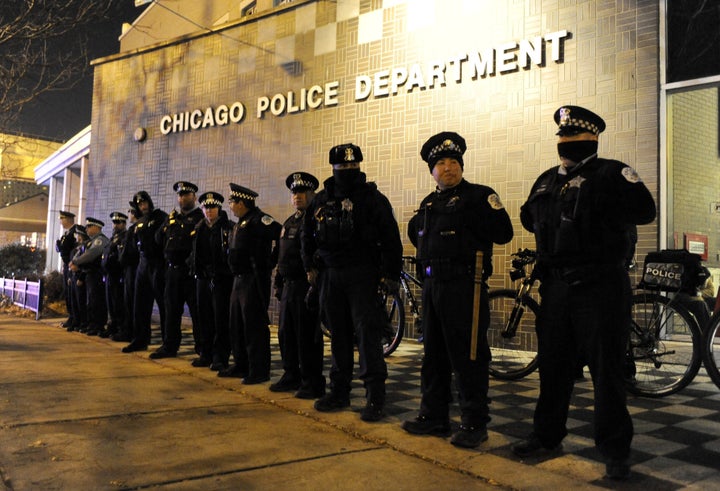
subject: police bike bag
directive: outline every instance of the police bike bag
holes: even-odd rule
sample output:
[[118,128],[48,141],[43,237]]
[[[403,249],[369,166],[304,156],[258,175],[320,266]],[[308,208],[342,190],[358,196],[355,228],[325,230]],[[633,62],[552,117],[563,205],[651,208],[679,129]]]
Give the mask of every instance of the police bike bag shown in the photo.
[[691,253],[684,249],[669,249],[647,253],[645,257],[640,285],[642,288],[666,291],[685,291],[693,294],[698,287],[702,285],[707,278],[707,271],[702,265],[700,255]]

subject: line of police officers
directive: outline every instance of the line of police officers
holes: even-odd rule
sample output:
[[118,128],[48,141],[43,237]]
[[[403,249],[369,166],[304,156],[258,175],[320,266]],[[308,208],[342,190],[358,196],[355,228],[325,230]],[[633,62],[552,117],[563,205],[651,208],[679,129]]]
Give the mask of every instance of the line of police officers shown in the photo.
[[[196,358],[191,364],[216,370],[221,377],[241,377],[246,385],[270,380],[270,340],[268,308],[272,290],[280,302],[278,338],[284,372],[270,391],[295,391],[295,397],[313,399],[317,411],[337,411],[349,407],[355,345],[359,353],[358,378],[364,382],[366,401],[360,419],[378,422],[385,414],[387,368],[383,357],[381,335],[388,321],[380,294],[397,292],[402,260],[402,242],[390,202],[361,171],[362,150],[354,144],[333,146],[328,157],[334,171],[317,194],[319,180],[306,172],[294,172],[285,179],[296,211],[281,225],[255,205],[257,192],[230,182],[229,207],[238,222],[231,221],[222,207],[225,198],[217,192],[202,193],[196,205],[197,185],[182,180],[174,184],[178,205],[169,215],[155,207],[148,193],[140,190],[130,203],[131,226],[125,229],[126,214],[113,212],[113,238],[102,235],[103,222],[89,217],[84,227],[72,223],[73,214],[60,212],[65,233],[58,243],[68,284],[68,328],[130,342],[122,352],[146,350],[150,342],[150,319],[154,302],[160,309],[162,344],[150,358],[176,357],[181,341],[180,321],[186,304],[192,318]],[[599,115],[575,105],[556,110],[561,165],[546,171],[535,184],[521,214],[523,226],[536,235],[542,299],[538,322],[541,391],[532,435],[512,447],[521,458],[558,449],[564,435],[574,371],[578,358],[588,363],[595,387],[595,443],[607,459],[606,474],[618,480],[628,477],[632,423],[626,408],[622,370],[629,321],[629,281],[624,266],[634,227],[654,220],[656,208],[649,192],[635,172],[624,163],[597,158],[597,141],[606,124]],[[457,133],[443,132],[429,138],[420,151],[438,187],[424,198],[408,225],[408,237],[417,250],[418,273],[423,280],[424,351],[421,373],[422,397],[418,417],[401,425],[410,434],[448,436],[455,446],[475,448],[488,438],[490,351],[486,335],[489,322],[487,280],[492,273],[493,245],[508,243],[514,235],[510,219],[497,193],[488,186],[470,183],[463,178],[466,141]],[[323,373],[321,318],[331,332],[331,363],[328,388]],[[449,417],[454,377],[462,420],[453,433]]]

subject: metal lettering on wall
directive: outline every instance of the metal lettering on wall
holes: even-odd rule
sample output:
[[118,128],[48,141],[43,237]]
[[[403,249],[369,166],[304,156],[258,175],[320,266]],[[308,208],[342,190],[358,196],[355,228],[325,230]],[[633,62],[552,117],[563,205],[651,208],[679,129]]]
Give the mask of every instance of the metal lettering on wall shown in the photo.
[[[360,102],[373,98],[395,96],[401,92],[410,93],[415,89],[426,90],[444,86],[452,82],[458,84],[495,75],[502,75],[523,69],[528,70],[534,65],[541,67],[545,66],[548,49],[551,61],[562,64],[563,42],[571,36],[566,29],[529,39],[501,44],[485,50],[460,54],[446,61],[433,61],[424,65],[417,63],[410,66],[378,71],[372,75],[359,75],[355,77],[354,100]],[[256,119],[262,119],[269,113],[274,116],[282,116],[338,105],[339,81],[334,81],[306,88],[277,93],[271,96],[259,96],[256,102]],[[160,130],[163,135],[243,122],[246,110],[243,102],[235,102],[229,106],[221,105],[216,108],[197,109],[163,116],[160,122]]]

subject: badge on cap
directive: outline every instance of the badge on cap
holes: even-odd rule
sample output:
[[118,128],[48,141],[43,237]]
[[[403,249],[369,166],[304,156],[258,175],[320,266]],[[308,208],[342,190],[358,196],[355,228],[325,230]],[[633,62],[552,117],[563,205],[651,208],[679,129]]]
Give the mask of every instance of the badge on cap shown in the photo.
[[562,125],[566,125],[569,123],[571,110],[568,108],[564,107],[560,109],[560,114],[559,123]]
[[353,148],[348,146],[345,150],[345,155],[344,160],[347,162],[351,162],[355,161],[355,157]]

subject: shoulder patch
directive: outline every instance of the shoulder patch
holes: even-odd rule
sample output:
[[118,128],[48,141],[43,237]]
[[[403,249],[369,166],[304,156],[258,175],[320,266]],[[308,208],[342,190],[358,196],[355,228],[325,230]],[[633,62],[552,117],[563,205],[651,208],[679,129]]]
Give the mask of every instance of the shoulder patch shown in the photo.
[[642,182],[641,178],[640,177],[635,170],[631,167],[628,166],[623,168],[621,172],[623,176],[628,182],[635,183]]
[[94,240],[93,243],[94,246],[99,246],[103,244],[102,239],[98,238]]
[[489,195],[487,199],[492,209],[496,210],[500,210],[505,208],[501,201],[498,195],[499,194],[494,193]]
[[261,218],[261,221],[264,225],[268,226],[272,224],[274,221],[274,220],[271,216],[267,215],[265,215]]

